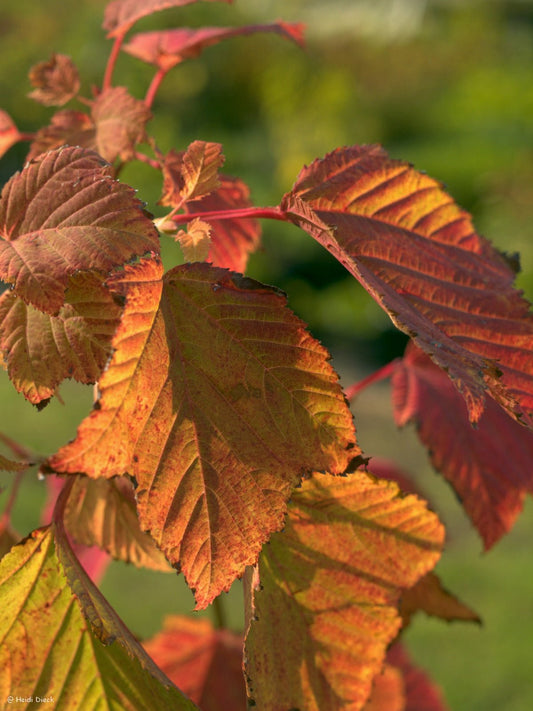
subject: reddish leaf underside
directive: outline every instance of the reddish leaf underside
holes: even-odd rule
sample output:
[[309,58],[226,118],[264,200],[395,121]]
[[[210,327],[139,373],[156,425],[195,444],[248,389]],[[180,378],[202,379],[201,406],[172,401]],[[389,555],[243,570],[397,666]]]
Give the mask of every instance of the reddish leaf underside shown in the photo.
[[243,636],[224,629],[214,629],[208,620],[175,615],[166,617],[163,630],[144,643],[145,649],[163,672],[193,701],[204,711],[244,711],[246,707],[246,695],[242,664]]
[[7,112],[0,110],[0,159],[20,138],[20,134],[15,124]]
[[[112,0],[106,7],[104,16],[103,29],[108,32],[108,37],[114,37],[123,35],[140,19],[162,10],[170,8],[179,7],[198,2],[198,0]],[[202,0],[206,2],[224,2],[231,4],[233,0]]]
[[276,711],[299,708],[309,711],[356,711],[362,708],[370,692],[372,679],[380,670],[387,646],[396,635],[401,623],[396,604],[402,589],[410,587],[436,563],[443,544],[444,530],[435,515],[415,496],[402,496],[395,483],[374,479],[360,471],[345,478],[316,474],[295,491],[289,505],[289,513],[284,531],[274,534],[259,558],[259,587],[246,593],[251,596],[252,615],[245,643],[245,670],[248,680],[248,693],[258,707]]
[[31,144],[27,157],[27,161],[31,161],[44,152],[59,148],[65,145],[77,146],[96,151],[96,131],[94,123],[90,116],[80,111],[72,110],[62,110],[57,112],[52,116],[50,124],[38,130]]
[[458,208],[437,182],[403,162],[390,159],[379,146],[355,146],[337,150],[302,170],[291,192],[285,195],[281,206],[293,221],[313,236],[353,274],[402,331],[406,332],[452,379],[465,398],[471,421],[480,420],[486,390],[514,416],[532,426],[533,398],[533,321],[528,304],[513,287],[514,273],[489,242],[475,233],[469,216]]
[[198,708],[182,695],[170,681],[155,665],[88,578],[69,548],[63,533],[53,526],[34,531],[22,544],[12,549],[0,562],[0,592],[2,603],[0,610],[0,694],[4,700],[10,696],[52,698],[62,708],[118,708],[130,711],[153,708],[192,711]]
[[39,63],[31,68],[29,75],[30,82],[35,88],[28,96],[34,100],[47,106],[65,104],[79,92],[80,84],[78,71],[71,58],[65,55],[54,53],[48,61]]
[[185,60],[199,56],[204,49],[232,37],[253,34],[259,32],[273,32],[279,34],[300,44],[304,42],[303,31],[305,27],[301,24],[294,24],[283,22],[231,28],[221,27],[204,27],[197,29],[183,28],[160,31],[139,33],[132,38],[122,49],[132,55],[165,71]]
[[433,466],[445,476],[459,496],[465,510],[482,537],[487,550],[503,535],[510,530],[522,508],[525,494],[533,491],[533,433],[513,420],[492,398],[487,398],[485,409],[475,429],[469,425],[467,412],[462,399],[443,372],[435,366],[427,356],[414,346],[410,346],[392,377],[394,413],[397,424],[401,426],[415,421],[420,439],[429,450]]
[[41,156],[10,179],[2,191],[0,206],[0,278],[13,286],[14,293],[27,303],[50,315],[56,315],[64,303],[67,284],[72,274],[79,271],[100,270],[106,273],[139,255],[159,251],[158,234],[150,219],[145,216],[132,188],[112,180],[109,167],[98,155],[80,148],[67,147]]
[[172,564],[179,564],[196,596],[197,607],[204,607],[254,563],[265,540],[283,524],[288,495],[304,473],[318,468],[340,474],[358,453],[352,419],[326,350],[307,334],[303,323],[286,308],[286,298],[272,288],[228,271],[198,263],[172,269],[161,282],[161,267],[152,259],[109,280],[110,287],[127,298],[123,319],[113,342],[114,356],[99,383],[100,398],[94,411],[81,425],[76,439],[51,458],[48,465],[55,471],[109,477],[127,472],[137,480],[136,498],[142,527],[149,531]]
[[71,277],[65,296],[65,302],[56,317],[44,313],[27,304],[13,292],[6,292],[0,296],[0,347],[4,353],[9,376],[16,389],[35,405],[52,397],[60,383],[66,378],[72,378],[83,383],[95,383],[111,353],[111,339],[118,325],[121,308],[103,285],[103,277],[93,272],[82,272]]

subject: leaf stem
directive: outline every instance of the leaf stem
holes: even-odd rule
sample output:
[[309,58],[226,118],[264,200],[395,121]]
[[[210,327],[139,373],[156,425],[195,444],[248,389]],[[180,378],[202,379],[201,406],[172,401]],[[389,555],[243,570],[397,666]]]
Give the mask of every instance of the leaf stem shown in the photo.
[[112,86],[112,76],[125,36],[125,32],[123,32],[115,38],[107,63],[102,84],[102,90],[104,91],[108,89]]
[[263,218],[284,221],[288,220],[287,213],[277,207],[266,207],[268,208],[257,207],[239,208],[227,210],[220,210],[173,215],[172,220],[177,224],[181,224],[189,222],[195,219],[201,219],[205,220],[214,219],[220,220],[241,219],[254,219]]
[[9,523],[11,518],[11,514],[15,504],[19,488],[23,478],[25,471],[21,471],[16,474],[11,490],[10,495],[0,519],[0,531],[4,530]]
[[218,629],[227,629],[227,616],[225,607],[220,594],[213,601],[212,605],[214,620],[214,626]]
[[359,393],[367,387],[375,383],[390,377],[393,373],[401,360],[401,358],[395,358],[384,366],[368,376],[350,386],[350,387],[346,389],[345,394],[346,398],[350,401],[356,397]]
[[151,108],[156,94],[163,80],[167,73],[167,69],[159,68],[155,74],[147,90],[144,100],[145,105],[149,108]]

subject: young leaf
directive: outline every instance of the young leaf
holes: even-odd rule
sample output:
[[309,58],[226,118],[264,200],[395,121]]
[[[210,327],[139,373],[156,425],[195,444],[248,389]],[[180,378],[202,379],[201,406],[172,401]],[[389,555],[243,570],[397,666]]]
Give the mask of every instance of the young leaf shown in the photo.
[[49,61],[39,63],[31,68],[29,75],[30,82],[35,88],[29,95],[29,97],[46,106],[56,105],[60,106],[65,104],[79,92],[80,84],[78,71],[71,58],[65,55],[53,53]]
[[[212,264],[243,273],[245,270],[249,254],[258,248],[260,240],[261,229],[258,221],[253,219],[228,219],[221,220],[209,218],[209,223],[211,227],[211,247],[207,259]],[[220,188],[205,197],[184,206],[186,213],[198,213],[246,208],[251,206],[248,187],[239,179],[224,175],[220,175]]]
[[401,599],[400,610],[404,622],[403,627],[407,627],[413,614],[418,611],[422,611],[429,615],[448,621],[460,621],[481,623],[481,618],[454,595],[444,588],[439,578],[433,572],[429,572],[412,587],[404,592]]
[[129,268],[109,281],[110,287],[127,298],[122,322],[113,341],[114,355],[99,383],[100,398],[94,411],[79,427],[77,438],[52,457],[47,465],[57,472],[83,472],[93,477],[132,473],[137,483],[136,495],[142,528],[147,529],[173,564],[180,564],[190,587],[195,590],[198,608],[206,605],[256,561],[260,548],[272,532],[282,526],[290,491],[303,474],[314,469],[327,469],[339,474],[358,453],[352,419],[325,348],[309,336],[303,323],[287,309],[285,295],[250,279],[204,263],[184,265],[168,272],[161,282],[161,270],[154,260],[149,260]]
[[88,115],[82,112],[73,110],[63,110],[55,113],[52,117],[50,125],[42,128],[37,131],[29,149],[27,160],[31,161],[42,153],[67,145],[78,146],[92,150],[96,150],[96,133],[94,123]]
[[179,242],[185,261],[189,262],[204,261],[207,259],[211,245],[211,240],[210,236],[211,228],[209,224],[199,219],[194,219],[188,226],[187,231],[180,230],[176,236],[176,240]]
[[165,674],[204,711],[243,711],[246,707],[246,693],[242,665],[242,657],[243,643],[242,636],[225,629],[214,629],[208,619],[195,619],[185,616],[174,615],[165,618],[164,629],[143,644],[148,653]]
[[186,200],[193,200],[203,197],[220,187],[218,171],[223,164],[224,158],[221,144],[201,141],[193,141],[184,153],[171,150],[165,157],[163,163],[164,191],[163,197],[160,201],[162,205],[181,206]]
[[277,33],[302,45],[304,41],[303,32],[304,28],[303,24],[280,22],[261,25],[251,25],[233,28],[219,27],[203,27],[198,29],[184,28],[142,33],[136,34],[122,49],[132,55],[165,71],[169,70],[176,65],[187,59],[199,56],[205,48],[211,46],[231,37],[242,35],[247,35],[259,32],[272,32]]
[[337,150],[302,170],[291,192],[285,195],[281,206],[291,220],[308,232],[327,249],[355,276],[400,329],[407,333],[452,379],[465,398],[471,421],[480,420],[486,390],[515,417],[533,426],[533,320],[528,304],[512,286],[515,274],[506,261],[487,241],[475,233],[469,216],[458,208],[437,182],[405,163],[393,160],[378,146],[355,146]]
[[0,110],[0,158],[16,143],[20,140],[20,134],[15,124],[7,112]]
[[433,466],[445,476],[459,496],[465,510],[482,537],[487,550],[503,535],[510,530],[522,508],[525,494],[533,491],[531,464],[533,460],[533,433],[516,422],[491,398],[487,398],[485,409],[475,429],[469,426],[466,409],[461,398],[444,373],[420,350],[410,345],[392,377],[394,414],[396,422],[400,427],[411,421],[416,423],[419,437],[429,451]]
[[113,162],[118,156],[122,160],[130,160],[136,144],[146,140],[145,127],[151,116],[151,112],[143,102],[131,96],[125,87],[115,87],[102,92],[93,103],[91,115],[94,122],[96,131],[95,142],[96,151],[109,162]]
[[85,477],[77,477],[72,487],[65,510],[65,525],[69,533],[77,543],[87,546],[97,546],[106,551],[114,558],[142,567],[167,572],[172,570],[164,556],[149,536],[140,530],[131,482],[125,478],[93,480]]
[[2,600],[0,615],[0,694],[3,699],[13,696],[49,699],[55,709],[116,708],[132,711],[151,708],[189,711],[198,708],[185,697],[155,665],[85,574],[60,533],[52,526],[35,531],[21,544],[12,549],[0,562],[0,592]]
[[[103,29],[108,32],[108,37],[115,37],[123,35],[140,19],[154,13],[168,8],[184,6],[193,3],[198,2],[198,0],[112,0],[106,7],[104,16]],[[232,0],[203,0],[208,2],[219,1],[231,4]]]
[[27,303],[50,315],[57,315],[65,299],[65,292],[70,276],[78,271],[97,270],[108,272],[138,255],[159,251],[158,234],[150,219],[146,216],[132,189],[112,179],[110,168],[98,155],[80,148],[69,147],[45,154],[28,164],[5,185],[0,200],[0,278],[13,286],[13,291]]
[[118,325],[121,309],[103,283],[103,277],[93,272],[82,272],[72,276],[65,294],[65,303],[55,317],[44,313],[27,304],[13,292],[6,292],[0,296],[0,347],[4,352],[9,376],[16,389],[34,404],[39,404],[53,396],[59,384],[66,378],[70,377],[82,383],[95,383],[111,353],[111,339]]
[[259,558],[259,587],[250,591],[252,612],[245,644],[245,668],[249,695],[259,708],[278,709],[301,708],[307,711],[356,711],[362,708],[370,692],[372,679],[381,668],[387,646],[397,634],[401,621],[397,611],[397,602],[402,589],[410,587],[436,564],[443,544],[444,530],[436,517],[416,496],[402,496],[394,483],[376,480],[362,472],[356,472],[344,478],[316,474],[292,495],[285,530],[273,535]]

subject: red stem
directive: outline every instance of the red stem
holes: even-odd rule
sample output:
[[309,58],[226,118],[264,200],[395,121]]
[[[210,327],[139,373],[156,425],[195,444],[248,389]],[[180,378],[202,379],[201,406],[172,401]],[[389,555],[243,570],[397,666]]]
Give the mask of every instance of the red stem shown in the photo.
[[206,220],[213,219],[222,220],[237,219],[264,218],[284,221],[288,220],[287,214],[278,207],[269,208],[253,207],[248,208],[238,208],[234,209],[183,214],[173,215],[172,220],[177,224],[181,224],[189,222],[195,219],[202,219]]
[[162,81],[167,74],[167,70],[159,68],[155,74],[147,90],[144,100],[145,105],[149,108],[151,108],[156,94],[160,86]]
[[112,77],[118,56],[125,37],[125,31],[116,37],[108,59],[103,80],[102,89],[104,91],[110,88],[112,84]]
[[375,383],[385,379],[392,375],[401,359],[402,358],[396,358],[373,373],[352,385],[346,389],[345,394],[346,398],[350,401],[356,397],[359,393],[367,387]]

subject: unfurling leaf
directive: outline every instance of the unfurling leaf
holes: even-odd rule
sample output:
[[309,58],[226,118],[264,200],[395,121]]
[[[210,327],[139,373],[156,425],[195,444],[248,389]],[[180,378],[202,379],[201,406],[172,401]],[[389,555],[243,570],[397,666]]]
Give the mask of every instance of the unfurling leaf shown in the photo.
[[444,475],[460,497],[463,507],[482,537],[486,549],[490,548],[500,537],[510,530],[521,510],[526,493],[533,493],[533,433],[516,422],[490,397],[475,429],[470,426],[463,401],[444,373],[434,365],[426,355],[414,346],[410,345],[392,377],[394,413],[397,425],[402,426],[409,422],[416,422],[419,438],[429,450],[433,466]]
[[52,700],[56,709],[119,708],[128,711],[155,708],[163,710],[192,711],[197,707],[185,697],[156,666],[91,582],[72,553],[65,538],[54,525],[35,531],[22,543],[11,550],[0,562],[0,670],[0,695],[4,700],[11,696],[33,696]]
[[328,363],[328,352],[306,332],[305,325],[287,309],[285,295],[250,279],[201,262],[172,269],[162,280],[156,260],[147,260],[109,279],[109,287],[126,298],[125,311],[113,342],[114,354],[98,385],[101,396],[94,411],[80,426],[77,437],[48,461],[51,470],[109,477],[129,472],[137,482],[136,495],[141,525],[150,532],[171,563],[180,565],[200,607],[206,606],[256,559],[265,540],[283,524],[288,496],[303,474],[318,468],[340,474],[358,453],[352,419],[334,370]]
[[71,277],[65,295],[65,303],[54,317],[27,304],[13,292],[6,292],[0,296],[0,347],[4,351],[9,376],[16,389],[34,404],[41,403],[54,395],[59,384],[66,378],[72,378],[83,383],[93,383],[97,380],[111,353],[111,339],[118,325],[121,308],[103,284],[103,277],[93,272],[81,272]]
[[506,261],[486,240],[475,233],[469,215],[458,208],[437,182],[403,162],[393,160],[378,146],[355,146],[337,150],[302,170],[291,192],[285,195],[281,207],[295,223],[308,232],[340,261],[360,282],[400,329],[408,334],[451,378],[466,400],[470,419],[478,422],[483,410],[486,391],[515,417],[533,426],[533,317],[528,304],[512,286],[515,274]]
[[179,243],[182,250],[185,261],[189,262],[206,261],[210,250],[211,242],[210,234],[211,228],[209,224],[199,219],[194,219],[188,226],[187,231],[180,230],[176,236],[176,239]]
[[316,474],[292,494],[285,530],[273,535],[259,558],[259,587],[250,591],[251,618],[245,642],[245,670],[248,680],[248,694],[258,708],[279,709],[300,708],[309,711],[357,711],[362,708],[370,692],[372,679],[380,670],[387,646],[395,637],[402,623],[396,606],[402,589],[411,587],[437,563],[443,543],[444,531],[436,516],[415,495],[402,496],[395,483],[374,479],[361,471],[344,477]]
[[186,60],[200,55],[205,48],[211,46],[229,38],[241,35],[248,35],[260,32],[274,32],[294,41],[302,46],[304,39],[304,25],[296,23],[276,22],[276,23],[229,28],[223,27],[204,27],[196,29],[184,28],[140,33],[134,36],[122,49],[132,55],[165,71]]
[[428,615],[437,617],[447,621],[458,621],[473,622],[481,624],[481,618],[454,595],[444,588],[438,576],[431,571],[418,581],[415,585],[404,592],[401,599],[400,610],[404,623],[404,628],[408,625],[413,614],[419,611],[423,611]]
[[163,196],[160,203],[164,205],[170,205],[174,207],[180,207],[188,200],[196,200],[207,195],[220,187],[218,172],[224,161],[221,144],[215,143],[210,143],[202,141],[193,141],[184,153],[171,150],[165,157],[162,165],[164,181]]
[[173,570],[150,536],[140,530],[131,482],[126,479],[99,479],[95,480],[84,477],[77,477],[70,493],[65,512],[65,524],[68,531],[77,543],[87,546],[96,546],[106,551],[115,559],[150,569],[167,572]]
[[65,55],[54,53],[48,61],[37,64],[30,69],[29,78],[31,83],[35,88],[29,95],[29,97],[46,106],[56,105],[60,106],[65,104],[79,92],[80,84],[78,71],[71,58]]
[[112,179],[110,168],[98,155],[80,148],[69,147],[42,155],[9,180],[3,189],[0,201],[0,278],[13,286],[13,292],[27,303],[50,315],[57,315],[65,301],[65,293],[70,277],[77,271],[102,271],[106,273],[137,256],[150,252],[159,253],[158,235],[152,222],[145,214],[132,189]]
[[20,140],[20,134],[15,124],[7,112],[0,110],[0,158],[16,143]]
[[[199,0],[112,0],[106,7],[103,25],[103,29],[108,32],[108,37],[114,37],[123,35],[140,19],[154,13],[168,8],[179,7],[197,2]],[[232,0],[204,0],[209,1],[225,2],[231,4]]]
[[166,617],[163,630],[144,643],[145,649],[163,672],[193,701],[204,711],[244,711],[246,707],[246,695],[242,664],[243,641],[242,636],[225,629],[214,629],[208,620],[175,615]]

